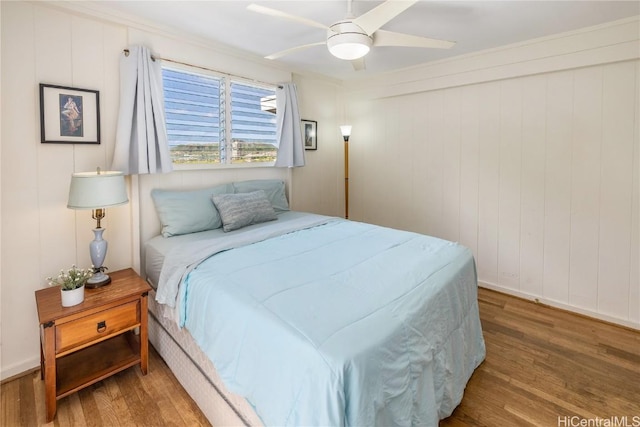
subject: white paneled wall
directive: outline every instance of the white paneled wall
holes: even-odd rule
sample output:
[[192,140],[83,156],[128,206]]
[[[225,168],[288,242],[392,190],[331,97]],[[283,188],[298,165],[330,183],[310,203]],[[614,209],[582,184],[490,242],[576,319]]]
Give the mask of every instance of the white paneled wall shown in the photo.
[[508,79],[387,98],[354,102],[350,113],[355,119],[350,171],[353,199],[351,218],[426,233],[465,244],[474,252],[480,281],[489,286],[637,327],[640,323],[640,304],[638,276],[638,176],[639,78],[640,62],[636,60]]
[[343,139],[340,133],[339,126],[344,123],[344,113],[342,91],[339,83],[307,76],[294,75],[294,82],[297,88],[300,113],[302,118],[317,121],[318,126],[317,133],[318,142],[317,149],[305,151],[305,167],[292,169],[291,196],[292,208],[296,210],[305,211],[334,216],[343,216],[344,208],[344,182]]
[[521,186],[528,190],[521,193],[520,272],[520,289],[524,292],[531,295],[543,295],[544,249],[544,229],[545,189],[544,185],[545,173],[546,144],[540,143],[546,139],[546,129],[547,77],[543,75],[528,78],[528,90],[523,94],[522,115],[522,139]]

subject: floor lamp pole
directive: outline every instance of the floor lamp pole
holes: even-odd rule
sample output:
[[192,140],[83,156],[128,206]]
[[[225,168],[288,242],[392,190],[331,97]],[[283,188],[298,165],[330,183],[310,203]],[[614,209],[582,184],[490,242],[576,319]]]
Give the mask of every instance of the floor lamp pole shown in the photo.
[[344,140],[344,153],[345,163],[344,167],[345,181],[345,219],[348,219],[349,209],[348,210],[349,202],[349,156],[348,135]]
[[349,215],[349,148],[348,144],[351,131],[351,125],[340,125],[341,132],[344,140],[344,164],[345,186],[345,219],[348,219]]

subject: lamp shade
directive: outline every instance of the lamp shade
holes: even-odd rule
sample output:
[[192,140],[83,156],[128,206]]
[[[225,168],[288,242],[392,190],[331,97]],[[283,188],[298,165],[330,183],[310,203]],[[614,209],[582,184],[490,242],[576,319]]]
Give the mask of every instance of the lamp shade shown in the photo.
[[84,172],[72,174],[67,207],[71,209],[96,209],[116,206],[128,203],[128,199],[124,177],[124,173],[117,171],[98,171],[94,172]]
[[344,125],[340,126],[340,129],[343,137],[349,137],[351,133],[352,126],[350,125]]

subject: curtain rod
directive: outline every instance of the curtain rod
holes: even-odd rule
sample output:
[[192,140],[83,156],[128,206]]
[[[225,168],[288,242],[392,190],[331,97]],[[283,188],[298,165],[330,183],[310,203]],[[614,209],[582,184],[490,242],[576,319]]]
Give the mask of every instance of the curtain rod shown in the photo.
[[[157,58],[159,60],[173,63],[187,66],[204,70],[224,75],[231,76],[231,74],[217,70],[201,66],[191,64],[183,62],[165,58],[159,57],[154,57],[152,54],[151,59],[155,62]],[[272,85],[269,83],[264,82],[254,79],[246,78],[241,76],[237,76],[247,80],[248,80],[265,85]],[[124,54],[128,57],[130,52],[129,49],[124,49]],[[277,88],[281,89],[284,87],[281,85],[277,85]]]

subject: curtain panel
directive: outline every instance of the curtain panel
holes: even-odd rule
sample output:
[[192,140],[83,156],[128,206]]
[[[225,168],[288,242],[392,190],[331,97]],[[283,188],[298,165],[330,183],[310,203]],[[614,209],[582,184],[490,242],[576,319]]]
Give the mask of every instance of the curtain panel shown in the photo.
[[120,62],[120,105],[117,125],[115,149],[112,170],[122,171],[126,174],[143,174],[164,173],[172,171],[172,162],[168,145],[165,119],[161,61],[153,59],[148,48],[141,46],[131,46],[122,56]]
[[298,107],[297,90],[294,83],[283,83],[276,88],[277,128],[277,138],[279,145],[275,167],[300,167],[305,165],[305,154],[301,129],[301,121]]

